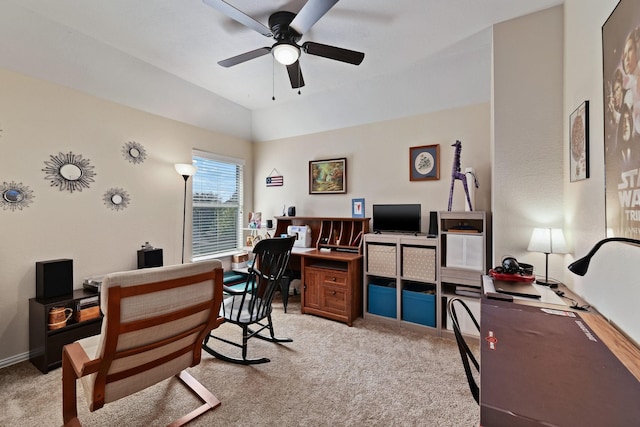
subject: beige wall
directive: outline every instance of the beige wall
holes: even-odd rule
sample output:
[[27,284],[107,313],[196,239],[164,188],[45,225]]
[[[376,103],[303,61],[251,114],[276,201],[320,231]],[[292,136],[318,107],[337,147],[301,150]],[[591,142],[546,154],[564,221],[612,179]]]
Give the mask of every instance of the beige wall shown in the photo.
[[[476,210],[489,210],[491,197],[489,140],[490,104],[484,103],[412,117],[256,144],[254,153],[255,163],[254,185],[255,189],[254,207],[266,218],[281,215],[283,206],[296,206],[297,216],[326,216],[351,217],[351,198],[365,198],[365,215],[370,218],[373,204],[396,203],[421,203],[423,215],[422,232],[428,231],[428,211],[447,210],[454,150],[451,145],[458,139],[463,143],[461,159],[462,171],[467,167],[475,167],[480,186],[476,193]],[[308,161],[347,157],[347,195],[308,195]],[[440,144],[440,181],[409,181],[409,147]],[[275,170],[284,176],[284,186],[266,188],[264,179]],[[455,185],[453,210],[464,210],[464,195],[460,180]]]
[[[190,162],[192,148],[247,159],[245,201],[252,200],[252,148],[250,142],[197,128],[108,102],[56,85],[0,69],[0,147],[1,157],[0,182],[16,182],[28,186],[35,196],[32,204],[23,210],[0,210],[0,263],[2,270],[0,279],[0,360],[25,358],[28,351],[28,299],[35,296],[35,261],[70,258],[74,261],[74,287],[80,288],[84,277],[114,271],[137,268],[136,252],[145,241],[163,249],[165,265],[179,263],[181,259],[183,180],[174,170],[173,163]],[[95,167],[95,182],[81,192],[69,193],[50,186],[42,170],[50,155],[71,152],[81,155]],[[132,197],[129,207],[121,212],[108,209],[102,199],[104,192],[111,187],[122,187]],[[144,163],[135,165],[125,160],[121,152],[123,145],[130,140],[142,143],[148,156]]]
[[[534,226],[562,227],[564,222],[563,205],[563,169],[565,162],[563,155],[563,7],[556,7],[495,25],[493,35],[493,187],[493,248],[495,265],[507,254],[534,265],[536,274],[545,275],[544,254],[526,251]],[[549,276],[562,280],[563,274],[562,256],[550,255],[549,260]]]
[[[602,26],[618,4],[618,0],[565,0],[565,32],[564,117],[568,118],[570,113],[584,100],[590,100],[590,178],[570,184],[566,171],[564,182],[566,231],[573,248],[572,254],[566,257],[566,264],[585,255],[595,243],[606,237],[604,181],[604,139],[602,56]],[[627,333],[640,345],[640,312],[637,307],[640,296],[640,288],[635,267],[640,255],[640,248],[621,244],[610,243],[602,247],[592,260],[587,275],[582,277],[566,272],[565,279],[576,291],[585,296],[590,303]],[[565,159],[568,159],[568,120],[565,120],[564,139]]]

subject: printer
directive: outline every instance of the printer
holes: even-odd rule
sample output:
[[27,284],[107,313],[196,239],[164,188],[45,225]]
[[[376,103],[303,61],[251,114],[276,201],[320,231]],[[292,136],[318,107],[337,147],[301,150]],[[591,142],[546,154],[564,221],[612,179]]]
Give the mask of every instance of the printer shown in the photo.
[[287,227],[287,234],[291,236],[296,236],[296,239],[294,243],[294,247],[299,247],[308,248],[312,246],[311,237],[311,228],[307,225],[295,226],[297,225],[291,225]]

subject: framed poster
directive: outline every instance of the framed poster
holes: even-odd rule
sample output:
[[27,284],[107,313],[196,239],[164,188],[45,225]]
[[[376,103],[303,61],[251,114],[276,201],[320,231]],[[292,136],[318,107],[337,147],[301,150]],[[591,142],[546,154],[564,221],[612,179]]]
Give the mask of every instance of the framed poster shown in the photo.
[[640,238],[640,204],[638,197],[640,186],[637,175],[640,164],[640,138],[638,134],[640,127],[640,67],[638,63],[638,52],[640,37],[640,2],[633,0],[621,0],[617,5],[602,27],[603,59],[604,132],[605,158],[605,196],[607,237],[617,237]]
[[337,158],[339,159],[318,160],[309,162],[309,194],[342,194],[347,192],[347,163],[346,158]]
[[440,169],[439,165],[440,161],[439,145],[428,145],[426,146],[411,147],[409,155],[409,169],[410,181],[439,180],[439,175]]
[[589,178],[589,101],[584,101],[570,116],[570,121],[569,125],[570,133],[569,143],[570,157],[570,181],[573,182]]
[[364,218],[365,216],[365,199],[363,198],[359,198],[355,199],[352,199],[352,217],[357,218]]

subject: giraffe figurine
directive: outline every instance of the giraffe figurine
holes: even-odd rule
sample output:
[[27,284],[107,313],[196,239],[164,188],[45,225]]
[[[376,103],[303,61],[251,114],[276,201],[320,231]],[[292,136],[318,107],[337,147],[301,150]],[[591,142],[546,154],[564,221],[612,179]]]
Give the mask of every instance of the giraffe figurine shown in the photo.
[[467,202],[469,206],[469,210],[472,211],[473,209],[470,197],[467,183],[467,179],[465,174],[461,172],[460,162],[462,145],[461,141],[457,140],[452,146],[456,147],[454,157],[451,180],[450,192],[448,204],[448,211],[452,211],[452,205],[454,188],[454,184],[456,180],[461,180],[462,182],[466,197]]

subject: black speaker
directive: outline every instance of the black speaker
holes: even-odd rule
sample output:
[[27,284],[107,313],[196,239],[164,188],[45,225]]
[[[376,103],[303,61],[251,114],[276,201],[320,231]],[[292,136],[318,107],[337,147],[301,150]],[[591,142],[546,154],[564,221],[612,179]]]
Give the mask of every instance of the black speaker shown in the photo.
[[153,248],[155,249],[141,249],[137,251],[138,269],[156,267],[163,266],[163,249]]
[[288,208],[288,216],[293,217],[296,215],[296,210],[295,206],[292,206]]
[[430,237],[434,237],[438,235],[438,217],[437,212],[431,210],[429,218],[429,223],[428,236]]
[[54,260],[36,262],[36,298],[41,299],[47,299],[60,296],[71,295],[73,291],[73,263],[72,259],[60,259]]

